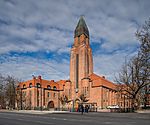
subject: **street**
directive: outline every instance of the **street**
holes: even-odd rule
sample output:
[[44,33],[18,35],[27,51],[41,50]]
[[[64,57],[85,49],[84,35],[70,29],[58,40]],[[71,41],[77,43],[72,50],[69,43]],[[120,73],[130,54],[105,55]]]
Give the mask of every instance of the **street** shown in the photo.
[[142,114],[138,113],[90,113],[82,115],[79,113],[57,113],[37,114],[30,114],[24,113],[10,112],[0,111],[0,125],[149,125],[150,123],[150,115],[148,112],[147,114],[141,113]]

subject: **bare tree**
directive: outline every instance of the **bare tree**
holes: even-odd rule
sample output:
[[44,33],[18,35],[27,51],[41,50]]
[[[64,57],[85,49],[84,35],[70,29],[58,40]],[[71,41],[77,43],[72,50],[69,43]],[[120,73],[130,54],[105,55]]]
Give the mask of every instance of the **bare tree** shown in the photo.
[[0,73],[0,108],[5,108],[6,107],[5,98],[4,85],[4,78]]
[[23,88],[21,88],[18,86],[17,85],[16,91],[16,95],[15,99],[16,103],[16,107],[19,111],[19,109],[22,109],[20,110],[25,109],[26,96],[22,89]]
[[59,99],[62,105],[62,110],[63,110],[66,104],[70,102],[71,102],[71,99],[70,101],[66,95],[62,95]]
[[127,96],[132,101],[131,104],[133,110],[138,107],[139,107],[140,103],[139,105],[139,95],[141,91],[139,91],[149,83],[146,83],[144,79],[146,79],[141,76],[140,68],[141,70],[140,60],[138,58],[134,58],[134,59],[130,61],[130,62],[126,64],[122,67],[122,71],[119,74],[119,78],[118,82],[121,84],[126,84],[124,85],[120,85],[122,88],[120,90],[123,94]]
[[4,89],[4,85],[0,84],[0,109],[6,107],[5,100]]
[[[141,79],[144,80],[142,81],[148,84],[150,84],[150,17],[148,21],[145,21],[145,23],[136,33],[136,35],[141,44],[139,52],[139,58],[141,61],[142,68],[141,69],[141,77],[142,75]],[[147,85],[146,85],[141,92],[142,92],[144,104],[144,107],[146,107],[148,99],[147,98],[149,93],[148,90],[149,86]]]
[[5,87],[6,91],[5,89],[6,93],[6,99],[8,107],[12,109],[15,108],[15,103],[16,91],[16,87],[17,81],[14,77],[10,76],[7,76],[5,80],[6,80],[6,89]]
[[16,106],[17,110],[21,109],[22,104],[21,99],[22,101],[21,95],[22,97],[21,92],[21,91],[19,87],[17,87],[16,90],[16,98],[15,96],[16,102]]
[[13,109],[11,108],[15,108],[15,103],[16,99],[15,101],[16,95],[16,85],[18,82],[19,81],[15,78],[11,76],[2,76],[0,73],[0,104],[2,108],[6,108],[7,107]]
[[127,64],[126,60],[125,63],[122,68],[121,72],[119,74],[119,79],[117,80],[119,84],[124,84],[124,86],[121,91],[127,95],[129,96],[129,97],[132,101],[132,107],[133,111],[136,107],[138,108],[141,102],[142,92],[143,88],[148,87],[146,86],[150,85],[150,20],[145,23],[145,24],[142,28],[142,29],[137,31],[136,34],[136,35],[140,42],[140,48],[138,52],[137,56],[133,57]]
[[79,98],[80,98],[81,102],[87,102],[88,100],[84,94],[81,94]]
[[32,108],[32,103],[31,98],[32,100],[31,95],[32,97],[32,91],[29,91],[28,95],[26,97],[26,109],[27,109],[31,110]]

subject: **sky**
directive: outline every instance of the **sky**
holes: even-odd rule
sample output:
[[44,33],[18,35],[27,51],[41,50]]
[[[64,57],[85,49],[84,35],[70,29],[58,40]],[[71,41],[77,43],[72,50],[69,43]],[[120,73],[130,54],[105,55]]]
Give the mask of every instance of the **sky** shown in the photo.
[[135,38],[135,33],[144,23],[150,16],[150,0],[0,0],[0,74],[5,75],[11,75],[19,79],[24,80],[32,79],[32,75],[36,76],[41,75],[43,79],[52,80],[69,79],[70,51],[72,45],[74,41],[74,31],[79,19],[83,14],[90,33],[90,43],[93,53],[94,73],[95,73],[101,76],[105,76],[108,80],[114,81],[116,76],[120,70],[126,58],[129,59],[137,53],[139,46],[139,41]]

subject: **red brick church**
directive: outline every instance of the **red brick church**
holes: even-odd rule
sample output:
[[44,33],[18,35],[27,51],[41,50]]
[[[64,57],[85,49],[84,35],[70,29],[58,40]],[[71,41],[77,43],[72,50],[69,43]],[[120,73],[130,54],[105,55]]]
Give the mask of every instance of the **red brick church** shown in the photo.
[[90,40],[89,31],[87,26],[83,17],[81,16],[74,32],[74,41],[70,54],[70,79],[68,80],[62,80],[58,81],[50,80],[52,81],[42,79],[41,75],[37,77],[33,76],[33,79],[23,82],[19,84],[17,90],[18,96],[17,98],[16,107],[21,107],[21,109],[59,109],[64,108],[69,110],[72,109],[77,109],[79,104],[82,103],[82,104],[87,105],[92,109],[96,109],[98,110],[106,108],[109,106],[118,104],[116,88],[116,84],[115,84],[108,80],[103,76],[101,76],[94,74],[93,69],[93,61],[92,50],[90,46]]

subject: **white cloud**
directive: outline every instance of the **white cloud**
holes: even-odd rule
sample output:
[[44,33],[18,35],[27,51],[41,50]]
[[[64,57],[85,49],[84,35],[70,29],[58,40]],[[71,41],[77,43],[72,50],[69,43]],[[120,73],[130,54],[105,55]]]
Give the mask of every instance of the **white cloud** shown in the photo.
[[[84,8],[80,0],[72,1],[65,1],[61,0],[57,1],[49,1],[31,0],[27,1],[11,0],[6,0],[1,1],[0,15],[2,20],[8,23],[8,25],[2,25],[0,29],[0,33],[6,33],[0,36],[1,37],[7,37],[4,39],[0,38],[0,42],[5,42],[8,44],[15,44],[17,39],[21,38],[20,42],[14,45],[18,46],[4,51],[0,51],[1,53],[7,51],[18,51],[16,50],[23,51],[36,51],[42,48],[47,50],[54,51],[61,49],[63,42],[63,47],[65,47],[69,44],[73,42],[73,32],[75,27],[77,23],[77,19],[78,19],[80,15],[84,14],[88,25],[90,30],[90,35],[96,39],[105,38],[108,42],[104,43],[103,48],[110,49],[117,48],[121,45],[133,45],[137,44],[134,34],[137,28],[138,24],[144,23],[144,19],[148,18],[150,9],[149,7],[150,3],[148,0],[140,1],[137,0],[129,1],[116,0],[112,2],[108,0],[99,0],[89,1],[91,0],[82,1],[84,4]],[[20,47],[20,43],[24,41],[21,39],[25,39],[28,42],[24,42],[24,46]],[[40,41],[34,39],[36,36],[41,37]],[[31,46],[35,46],[30,48],[28,45],[30,41]],[[8,40],[8,34],[11,40]],[[1,46],[2,49],[5,46]],[[60,44],[54,44],[59,43]]]
[[[113,73],[116,73],[119,69],[124,60],[124,56],[128,53],[124,51],[129,49],[133,50],[138,43],[134,35],[135,32],[139,26],[139,25],[143,24],[146,19],[148,19],[150,10],[150,0],[124,0],[112,0],[114,1],[106,0],[77,0],[73,1],[69,0],[41,0],[27,0],[23,1],[17,0],[1,0],[0,3],[0,55],[8,53],[12,51],[17,52],[32,52],[45,51],[51,54],[51,52],[59,54],[69,53],[70,49],[69,47],[73,42],[73,33],[78,20],[80,15],[85,15],[85,19],[89,28],[91,39],[90,43],[102,43],[102,45],[98,48],[103,50],[101,52],[98,56],[94,52],[94,68],[97,73],[107,75],[109,79],[113,79]],[[0,64],[0,73],[6,73],[11,74],[11,73],[23,78],[30,76],[33,72],[41,74],[48,78],[56,79],[60,78],[59,74],[54,75],[50,75],[51,72],[61,72],[59,71],[69,72],[69,65],[65,63],[64,69],[57,61],[51,60],[52,61],[39,60],[27,57],[26,59],[22,59],[25,57],[20,56],[11,61]],[[49,68],[48,65],[56,67],[57,71],[54,71],[53,68]],[[107,52],[112,53],[115,49],[118,53],[106,54],[104,53]],[[9,54],[6,58],[11,60],[12,58]],[[106,40],[104,42],[100,41],[101,38]],[[19,60],[25,60],[18,63],[16,62]],[[66,79],[66,74],[62,76]],[[61,58],[58,60],[63,60],[63,57]],[[47,68],[43,69],[44,65]],[[35,68],[40,67],[37,69]]]
[[106,76],[106,78],[112,81],[116,80],[115,79],[115,76],[117,76],[122,66],[125,61],[126,58],[127,61],[136,54],[136,52],[132,53],[133,52],[119,51],[118,51],[112,54],[107,55],[105,54],[94,55],[93,59],[94,61],[93,60],[94,64],[94,69],[95,73],[100,74],[98,75],[104,76],[102,75]]
[[37,75],[35,76],[41,75],[45,79],[52,79],[56,80],[65,79],[69,79],[69,66],[68,68],[69,62],[65,60],[62,60],[58,62],[53,60],[44,60],[28,57],[25,56],[25,57],[14,56],[12,57],[3,56],[3,61],[0,65],[0,73],[2,73],[4,75],[15,75],[17,78],[25,80],[30,79],[31,79],[32,75]]
[[[64,31],[61,31],[57,29],[48,29],[48,28],[42,31],[40,31],[34,27],[19,27],[15,25],[16,26],[7,26],[3,27],[3,25],[0,29],[1,30],[5,31],[8,34],[1,34],[0,37],[1,37],[0,42],[1,46],[0,53],[5,53],[11,51],[17,51],[24,52],[28,51],[33,52],[40,50],[45,50],[56,51],[63,48],[66,52],[68,52],[68,48],[67,47],[71,42],[71,36]],[[73,38],[72,39],[73,41]]]

